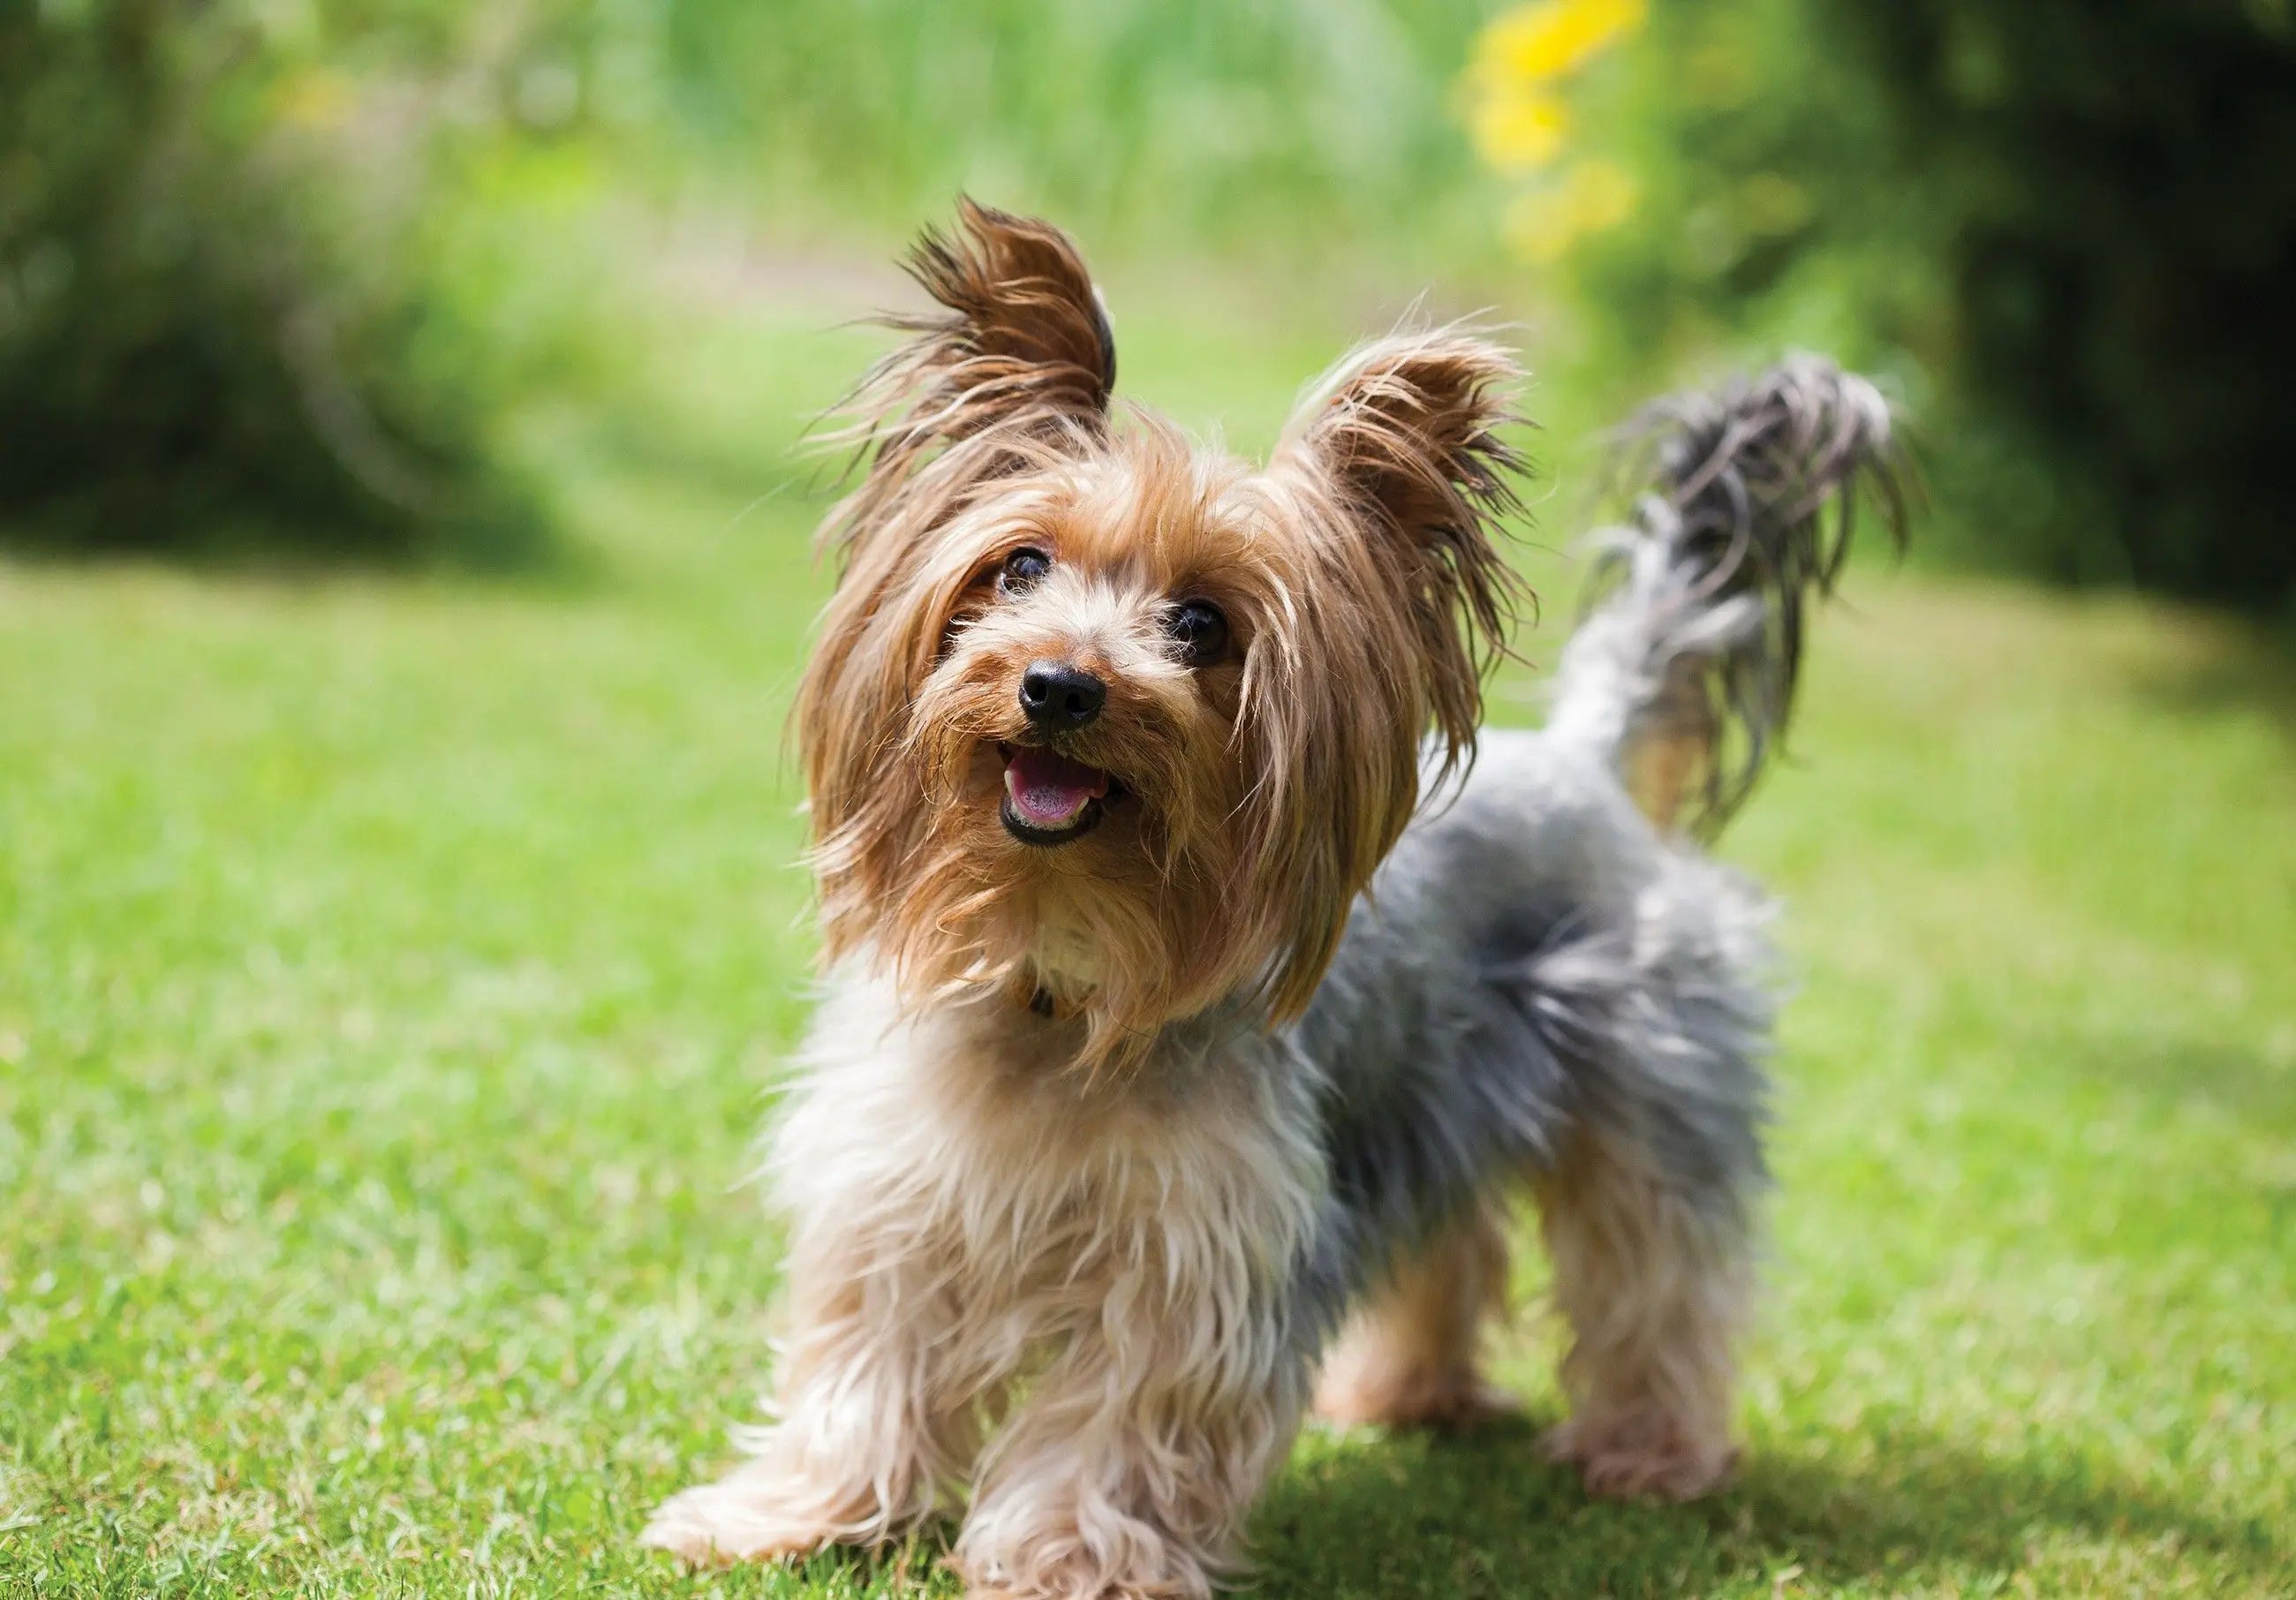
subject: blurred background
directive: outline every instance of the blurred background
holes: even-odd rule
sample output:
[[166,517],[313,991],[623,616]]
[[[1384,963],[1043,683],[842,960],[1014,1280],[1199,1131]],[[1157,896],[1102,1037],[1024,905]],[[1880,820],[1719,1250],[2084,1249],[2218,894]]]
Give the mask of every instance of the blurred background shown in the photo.
[[[1267,1596],[2288,1594],[2296,1474],[2296,529],[2284,488],[2296,452],[2296,7],[2264,0],[0,0],[0,1591],[41,1595],[694,1593],[631,1545],[648,1506],[726,1459],[726,1424],[753,1416],[779,1248],[744,1191],[763,1094],[803,1026],[814,948],[784,710],[828,578],[809,550],[838,468],[802,436],[887,340],[857,319],[916,303],[893,258],[964,191],[1070,228],[1107,288],[1126,394],[1259,452],[1316,372],[1414,308],[1507,321],[1532,370],[1534,486],[1521,559],[1546,603],[1488,694],[1496,721],[1532,722],[1570,619],[1601,433],[1644,395],[1805,346],[1876,373],[1912,419],[1928,500],[1905,565],[1865,550],[1813,633],[1792,746],[1720,846],[1787,902],[1770,1293],[1748,1355],[1742,1485],[1700,1509],[1595,1507],[1516,1430],[1464,1442],[1309,1434],[1255,1526]],[[713,1593],[954,1596],[926,1541],[891,1558],[726,1577]],[[1552,1333],[1526,1317],[1498,1355],[1537,1424],[1557,1415]]]
[[[2135,585],[2280,609],[2296,576],[2280,481],[2295,430],[2296,312],[2286,291],[2296,210],[2296,29],[2287,0],[1575,0],[1540,4],[1122,0],[1104,4],[685,0],[10,0],[0,30],[0,537],[20,547],[522,565],[567,553],[550,458],[520,426],[550,407],[640,430],[657,407],[644,376],[685,322],[824,321],[897,295],[882,268],[894,245],[963,190],[1060,219],[1133,297],[1119,311],[1283,332],[1363,328],[1429,286],[1442,309],[1491,308],[1523,322],[1533,361],[1559,393],[1594,407],[1740,354],[1813,345],[1886,374],[1921,423],[1943,523],[1928,553],[2066,584]],[[747,372],[761,400],[816,398],[786,354]],[[719,465],[772,480],[760,439]]]

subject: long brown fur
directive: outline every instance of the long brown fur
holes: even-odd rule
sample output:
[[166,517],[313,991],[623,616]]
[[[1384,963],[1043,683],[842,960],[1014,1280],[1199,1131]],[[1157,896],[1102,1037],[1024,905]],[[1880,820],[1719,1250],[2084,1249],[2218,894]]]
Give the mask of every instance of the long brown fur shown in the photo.
[[1516,1409],[1513,1399],[1483,1377],[1484,1337],[1504,1317],[1508,1304],[1509,1257],[1503,1210],[1493,1200],[1479,1199],[1436,1238],[1397,1265],[1353,1315],[1323,1362],[1315,1396],[1316,1413],[1329,1422],[1348,1425],[1462,1427]]
[[[1080,1064],[1119,1063],[1160,1023],[1242,991],[1279,1022],[1312,997],[1353,900],[1416,806],[1418,734],[1431,724],[1456,760],[1470,749],[1480,710],[1480,668],[1504,636],[1517,584],[1493,548],[1516,459],[1501,434],[1517,369],[1499,348],[1456,329],[1394,335],[1344,361],[1305,404],[1265,474],[1203,460],[1162,423],[1108,414],[1115,356],[1089,275],[1056,230],[967,203],[957,240],[927,236],[911,267],[944,312],[899,322],[917,337],[875,368],[857,399],[868,471],[825,535],[844,566],[798,700],[828,958],[873,948],[913,994],[987,983],[1048,1000],[1086,1023]],[[1095,836],[1051,856],[1004,839],[993,816],[996,772],[981,751],[1024,734],[1011,687],[1029,661],[1051,655],[1101,669],[1127,703],[1062,749],[1119,777],[1134,799]],[[1234,665],[1194,676],[1175,663],[1158,630],[1170,595],[1185,591],[1217,599],[1237,631]],[[998,565],[1023,545],[1054,554],[1054,578],[1019,605],[988,605]],[[1324,671],[1275,670],[1312,646]],[[1063,960],[1063,948],[1101,952],[1088,972]]]
[[1730,1225],[1700,1214],[1663,1176],[1645,1169],[1634,1154],[1592,1129],[1581,1131],[1555,1169],[1537,1179],[1542,1231],[1554,1270],[1554,1297],[1572,1337],[1560,1371],[1572,1412],[1544,1441],[1549,1456],[1578,1466],[1590,1490],[1600,1494],[1689,1500],[1717,1488],[1735,1464],[1730,1411],[1733,1344],[1742,1325],[1752,1287]]
[[[1349,1422],[1460,1424],[1506,1404],[1480,1377],[1480,1336],[1505,1307],[1505,1191],[1529,1161],[1573,1347],[1562,1370],[1574,1413],[1553,1438],[1598,1493],[1696,1494],[1727,1470],[1729,1350],[1744,1295],[1744,1218],[1652,1169],[1667,1160],[1600,1100],[1604,1041],[1639,1040],[1671,1071],[1753,1069],[1752,933],[1711,915],[1635,934],[1660,982],[1594,935],[1545,942],[1495,998],[1432,980],[1524,959],[1503,918],[1480,917],[1453,948],[1440,922],[1398,923],[1372,964],[1409,972],[1390,996],[1344,965],[1330,984],[1353,1009],[1308,1012],[1366,886],[1419,810],[1423,775],[1529,785],[1550,770],[1473,759],[1484,677],[1525,595],[1501,553],[1513,498],[1513,358],[1471,328],[1409,328],[1357,349],[1308,392],[1264,466],[1198,448],[1161,420],[1111,405],[1117,352],[1086,267],[1057,229],[964,201],[953,234],[927,234],[909,265],[933,305],[855,391],[849,430],[862,476],[822,533],[839,575],[797,702],[827,970],[819,1007],[778,1109],[764,1177],[789,1227],[775,1421],[744,1436],[745,1463],[664,1503],[643,1538],[693,1563],[791,1558],[832,1545],[880,1546],[963,1504],[950,1563],[982,1600],[1203,1600],[1242,1568],[1246,1515],[1293,1439],[1328,1323],[1355,1313],[1323,1368],[1322,1409]],[[1617,801],[1611,762],[1581,753],[1583,800],[1554,851],[1568,881],[1608,826],[1679,879],[1685,862]],[[1461,896],[1490,861],[1505,894],[1529,856],[1491,842],[1536,810],[1488,815],[1464,866],[1381,891],[1374,909]],[[1347,1101],[1348,1053],[1316,1040],[1318,1022],[1369,1038],[1398,1087]],[[1468,1097],[1467,1051],[1528,1067],[1511,1094]],[[1705,538],[1703,484],[1756,482],[1684,477],[1669,513]],[[1644,702],[1639,691],[1590,696],[1611,745]],[[1616,677],[1639,680],[1649,628],[1622,631]],[[1669,811],[1698,777],[1686,770],[1656,776]],[[1471,1150],[1490,1118],[1509,1119],[1508,1141]],[[1748,562],[1719,562],[1720,581],[1760,583]],[[1644,1016],[1652,998],[1715,1014]],[[1388,999],[1410,1030],[1382,1041]]]

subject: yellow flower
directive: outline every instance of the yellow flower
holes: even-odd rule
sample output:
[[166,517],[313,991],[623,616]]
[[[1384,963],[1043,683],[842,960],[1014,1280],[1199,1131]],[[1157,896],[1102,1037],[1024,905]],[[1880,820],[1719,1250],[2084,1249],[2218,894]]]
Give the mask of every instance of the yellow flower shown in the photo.
[[1543,0],[1497,18],[1480,36],[1472,72],[1485,82],[1543,83],[1573,72],[1625,33],[1639,26],[1646,15],[1647,0]]
[[1478,151],[1488,164],[1502,170],[1528,171],[1551,163],[1563,146],[1570,128],[1569,107],[1558,97],[1535,90],[1513,90],[1484,95],[1472,111],[1472,129]]
[[[1482,32],[1464,79],[1467,116],[1476,149],[1488,165],[1503,171],[1531,174],[1551,168],[1570,144],[1573,119],[1564,81],[1646,20],[1648,0],[1538,0],[1500,16]],[[1584,159],[1559,181],[1549,182],[1517,200],[1508,211],[1505,231],[1524,252],[1538,260],[1555,260],[1580,235],[1614,226],[1630,214],[1638,198],[1632,178],[1614,162]]]
[[1634,177],[1616,162],[1593,158],[1575,164],[1556,184],[1519,197],[1509,208],[1505,230],[1513,247],[1534,262],[1549,265],[1560,259],[1575,243],[1587,236],[1619,226],[1631,216],[1641,197]]
[[1570,110],[1562,97],[1561,81],[1644,20],[1647,0],[1543,0],[1501,16],[1482,32],[1464,78],[1470,124],[1477,149],[1488,164],[1505,171],[1532,171],[1549,166],[1560,156],[1570,132]]

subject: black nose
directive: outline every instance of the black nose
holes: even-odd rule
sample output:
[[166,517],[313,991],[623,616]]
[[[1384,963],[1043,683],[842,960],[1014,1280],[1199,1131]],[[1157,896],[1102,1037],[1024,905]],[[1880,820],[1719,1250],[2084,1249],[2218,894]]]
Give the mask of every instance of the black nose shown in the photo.
[[1084,727],[1098,718],[1106,699],[1106,686],[1098,677],[1067,663],[1041,661],[1031,664],[1023,675],[1019,690],[1019,704],[1032,725],[1050,734]]

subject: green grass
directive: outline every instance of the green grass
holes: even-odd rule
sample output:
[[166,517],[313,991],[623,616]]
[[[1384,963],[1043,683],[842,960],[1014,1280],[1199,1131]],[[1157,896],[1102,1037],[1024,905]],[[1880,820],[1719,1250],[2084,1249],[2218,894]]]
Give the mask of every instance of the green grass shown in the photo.
[[[760,1377],[776,1247],[742,1179],[774,1058],[801,1027],[809,940],[782,716],[821,582],[801,554],[819,499],[781,459],[797,418],[837,385],[863,344],[731,316],[708,337],[647,341],[622,412],[536,417],[528,432],[597,560],[589,577],[544,589],[357,579],[299,583],[121,567],[0,569],[0,1591],[32,1594],[952,1593],[930,1549],[691,1580],[632,1548],[649,1505],[716,1465]],[[1730,837],[1726,852],[1779,887],[1801,989],[1785,1021],[1770,1292],[1744,1382],[1745,1473],[1721,1498],[1685,1510],[1594,1506],[1513,1431],[1461,1442],[1310,1434],[1255,1523],[1267,1596],[2289,1592],[2296,1571],[2296,676],[2284,653],[2205,616],[1950,584],[1874,566],[1820,629],[1797,751]],[[1262,439],[1324,341],[1247,325],[1191,339],[1153,316],[1127,325],[1128,381],[1191,418]],[[1505,1355],[1538,1420],[1554,1415],[1550,1338],[1532,1318]],[[1494,697],[1501,719],[1535,716],[1536,673],[1512,672]],[[1551,457],[1596,423],[1550,397]],[[1551,661],[1569,608],[1554,597],[1528,653]]]

